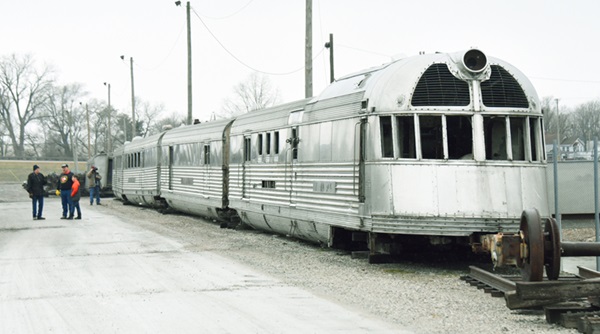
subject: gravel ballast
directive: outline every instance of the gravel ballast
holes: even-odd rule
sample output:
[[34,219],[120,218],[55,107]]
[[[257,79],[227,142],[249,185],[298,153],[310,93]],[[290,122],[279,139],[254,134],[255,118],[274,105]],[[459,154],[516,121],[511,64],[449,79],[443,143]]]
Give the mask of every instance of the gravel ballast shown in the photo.
[[[269,275],[289,285],[301,288],[345,306],[397,324],[402,328],[421,333],[578,333],[574,330],[547,323],[542,310],[508,310],[503,298],[494,298],[459,279],[468,272],[468,263],[463,262],[452,264],[436,261],[432,263],[408,260],[390,264],[369,264],[366,259],[353,259],[348,253],[303,242],[283,236],[273,235],[252,230],[233,230],[220,228],[218,223],[191,216],[176,214],[163,215],[151,209],[125,205],[116,200],[104,200],[102,210],[109,210],[133,223],[177,239],[187,245],[189,250],[194,252],[211,251],[238,261],[256,270]],[[571,241],[587,240],[595,232],[587,227],[568,234]]]

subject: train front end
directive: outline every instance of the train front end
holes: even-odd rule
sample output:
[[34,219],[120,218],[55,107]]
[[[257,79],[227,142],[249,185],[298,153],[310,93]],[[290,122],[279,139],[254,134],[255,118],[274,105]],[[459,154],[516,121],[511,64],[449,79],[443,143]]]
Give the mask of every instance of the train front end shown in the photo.
[[365,89],[366,105],[364,112],[368,125],[365,130],[363,187],[365,196],[363,212],[372,235],[370,243],[377,243],[378,233],[381,243],[391,235],[424,235],[435,243],[451,243],[458,239],[473,241],[476,236],[490,233],[518,231],[521,213],[528,208],[536,208],[542,216],[549,216],[546,183],[542,112],[537,94],[527,77],[513,66],[501,60],[487,57],[481,50],[473,49],[463,53],[422,55],[398,61],[362,80],[371,81]]

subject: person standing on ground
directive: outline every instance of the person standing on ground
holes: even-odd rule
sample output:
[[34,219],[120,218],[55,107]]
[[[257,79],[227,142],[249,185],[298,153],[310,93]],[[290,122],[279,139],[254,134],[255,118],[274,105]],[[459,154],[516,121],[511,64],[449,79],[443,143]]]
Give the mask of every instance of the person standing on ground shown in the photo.
[[73,219],[81,219],[81,211],[79,203],[81,197],[80,192],[80,183],[78,180],[78,176],[73,174],[72,179],[73,183],[71,193],[71,197],[73,205],[73,209],[71,213],[71,217],[73,216],[73,212],[76,210],[77,212],[77,216]]
[[[73,219],[73,204],[71,196],[71,193],[73,182],[72,178],[73,174],[69,169],[68,164],[64,164],[60,167],[62,168],[62,173],[59,177],[58,189],[57,189],[56,193],[61,196],[61,200],[62,206],[63,211],[61,219]],[[68,212],[69,216],[66,216]]]
[[102,178],[98,171],[97,167],[92,166],[90,171],[87,174],[87,185],[89,190],[90,196],[90,205],[93,205],[94,197],[96,200],[96,204],[100,206],[100,198],[101,178]]
[[32,201],[33,211],[33,219],[43,220],[45,219],[42,215],[43,208],[44,204],[44,185],[48,184],[45,177],[40,171],[40,167],[37,165],[33,165],[33,172],[28,176],[26,188]]

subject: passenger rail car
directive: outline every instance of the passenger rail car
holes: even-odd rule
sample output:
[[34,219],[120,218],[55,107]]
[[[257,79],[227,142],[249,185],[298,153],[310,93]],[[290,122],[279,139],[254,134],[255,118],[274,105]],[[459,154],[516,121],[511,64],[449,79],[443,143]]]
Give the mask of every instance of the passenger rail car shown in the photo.
[[[112,176],[113,178],[113,160],[112,156],[106,153],[102,152],[93,156],[88,160],[87,165],[86,174],[90,171],[92,166],[95,166],[97,169],[97,173],[101,174],[101,183],[100,196],[109,196],[113,195]],[[88,183],[87,177],[83,179],[86,184],[87,189],[87,181]]]
[[[536,92],[525,75],[507,62],[486,56],[481,50],[472,49],[465,52],[425,54],[407,58],[338,79],[317,97],[245,114],[234,119],[187,126],[142,140],[159,151],[159,160],[147,161],[161,176],[150,194],[177,210],[216,217],[234,217],[255,228],[284,234],[333,246],[364,240],[372,254],[394,252],[402,241],[420,236],[434,243],[477,242],[478,235],[501,232],[517,232],[523,208],[537,208],[542,216],[549,216],[546,186],[542,112]],[[143,148],[134,141],[115,153],[117,160],[114,179],[122,183],[119,187],[135,192],[145,189],[136,179],[142,170],[126,170],[124,162]],[[121,197],[131,200],[124,190]],[[146,203],[135,196],[136,203]]]

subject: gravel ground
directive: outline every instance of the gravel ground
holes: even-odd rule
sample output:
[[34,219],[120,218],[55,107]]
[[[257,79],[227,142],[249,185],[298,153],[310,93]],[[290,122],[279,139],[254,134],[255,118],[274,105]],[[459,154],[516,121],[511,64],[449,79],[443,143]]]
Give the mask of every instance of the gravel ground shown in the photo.
[[[102,206],[93,209],[111,211],[116,215],[127,218],[129,222],[171,237],[185,244],[190,252],[210,251],[236,260],[292,286],[299,287],[352,309],[384,319],[416,333],[577,333],[577,331],[546,323],[542,310],[509,310],[502,298],[494,298],[460,280],[460,276],[466,274],[469,263],[462,261],[407,260],[391,264],[369,264],[363,259],[353,259],[345,252],[321,247],[284,237],[248,230],[221,229],[217,223],[190,216],[175,214],[164,215],[150,209],[123,205],[119,200],[103,199]],[[569,223],[563,220],[563,239],[573,241],[587,240],[594,237],[593,222],[587,227],[576,224],[577,228],[569,228]],[[14,201],[14,185],[0,185],[0,201]],[[89,207],[85,203],[82,208],[83,216]]]

